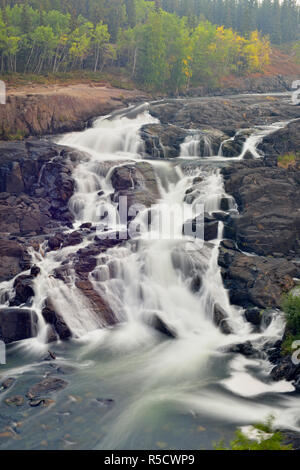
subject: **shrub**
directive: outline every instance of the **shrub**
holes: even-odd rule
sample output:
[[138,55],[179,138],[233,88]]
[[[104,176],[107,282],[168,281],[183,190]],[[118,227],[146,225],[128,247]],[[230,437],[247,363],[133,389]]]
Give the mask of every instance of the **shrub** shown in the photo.
[[284,311],[288,329],[292,335],[296,335],[300,334],[300,296],[294,295],[293,293],[289,293],[283,297],[282,304],[282,310]]
[[286,169],[290,167],[290,166],[294,166],[296,165],[296,161],[299,159],[300,155],[299,153],[288,153],[278,157],[278,166]]
[[271,415],[264,423],[258,423],[253,426],[257,433],[258,440],[251,439],[244,434],[240,429],[235,432],[235,439],[229,443],[229,447],[225,446],[223,440],[214,446],[215,450],[284,450],[292,450],[292,445],[287,445],[283,444],[283,437],[281,433],[277,431],[275,433],[273,430],[273,425],[274,419]]

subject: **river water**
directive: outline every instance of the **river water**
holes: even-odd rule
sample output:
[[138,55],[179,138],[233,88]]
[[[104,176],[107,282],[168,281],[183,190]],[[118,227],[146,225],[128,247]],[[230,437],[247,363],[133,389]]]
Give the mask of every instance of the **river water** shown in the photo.
[[[218,263],[218,247],[223,234],[221,221],[216,239],[203,245],[200,239],[180,237],[186,216],[179,210],[174,221],[175,238],[159,237],[150,240],[146,230],[137,242],[130,240],[124,245],[111,248],[97,257],[97,266],[89,276],[93,286],[109,304],[119,321],[118,327],[102,328],[101,321],[75,285],[76,275],[72,272],[67,283],[50,275],[68,256],[91,243],[87,236],[81,245],[46,253],[42,245],[40,252],[32,252],[33,262],[40,267],[42,273],[36,278],[33,308],[39,316],[39,334],[37,338],[10,345],[7,354],[7,366],[1,367],[1,377],[17,377],[14,394],[25,394],[30,385],[53,373],[68,382],[68,387],[55,397],[55,403],[47,409],[22,407],[15,409],[8,408],[4,401],[11,391],[0,393],[0,424],[7,425],[8,418],[15,438],[0,442],[1,449],[209,449],[220,439],[230,440],[237,426],[244,426],[274,415],[276,425],[292,429],[299,429],[297,417],[300,407],[291,384],[284,382],[271,382],[268,375],[272,367],[265,359],[250,359],[225,351],[228,345],[251,340],[259,350],[267,341],[280,339],[285,324],[279,314],[262,333],[255,333],[244,319],[241,308],[229,304],[228,294],[224,288]],[[110,178],[114,167],[129,162],[144,162],[143,144],[138,131],[143,125],[156,122],[144,104],[95,121],[93,127],[82,132],[65,135],[58,142],[83,152],[82,160],[73,171],[77,189],[69,204],[75,216],[75,229],[85,222],[98,223],[100,210],[111,208],[112,184]],[[175,203],[189,211],[199,203],[204,204],[205,212],[212,213],[220,210],[220,202],[225,193],[220,167],[228,158],[213,155],[207,138],[202,146],[208,159],[198,154],[200,137],[195,134],[182,144],[180,158],[163,161],[147,160],[153,167],[160,195],[155,211],[163,218]],[[51,345],[45,344],[47,327],[41,314],[44,299],[49,297],[73,333],[72,340]],[[256,148],[261,138],[286,124],[276,124],[256,129],[246,141],[238,161],[249,150],[256,159],[261,157]],[[225,336],[213,322],[214,304],[219,304],[227,312],[232,333]],[[177,334],[175,339],[162,335],[149,325],[154,314],[158,316]],[[185,203],[186,192],[193,184],[198,177],[197,193],[192,204]],[[196,273],[202,278],[200,289],[195,293],[191,286]],[[43,361],[49,348],[57,354],[56,362]],[[1,290],[10,290],[12,281],[1,286]],[[237,211],[233,200],[230,211]]]

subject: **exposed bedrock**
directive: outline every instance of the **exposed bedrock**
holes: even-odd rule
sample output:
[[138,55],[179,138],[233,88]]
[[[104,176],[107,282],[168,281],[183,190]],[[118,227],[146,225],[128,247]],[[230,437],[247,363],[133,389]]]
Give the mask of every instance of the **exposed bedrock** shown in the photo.
[[300,111],[298,106],[298,112],[297,121],[291,122],[285,127],[265,137],[262,142],[258,145],[258,149],[263,151],[267,158],[267,163],[271,162],[276,165],[276,156],[291,152],[300,152]]
[[[180,156],[180,147],[187,137],[196,133],[199,133],[199,156],[207,156],[204,147],[201,151],[201,133],[203,138],[203,144],[209,140],[212,155],[217,155],[222,142],[222,155],[228,157],[234,157],[240,155],[246,138],[251,134],[253,126],[270,124],[278,121],[295,119],[299,118],[299,108],[290,104],[288,100],[284,101],[280,97],[268,96],[241,96],[228,99],[224,97],[218,97],[172,100],[166,100],[162,102],[152,103],[149,110],[152,115],[161,121],[157,124],[144,125],[140,133],[145,145],[145,154],[154,158],[171,158]],[[263,145],[260,150],[265,150]],[[284,130],[281,136],[285,136]],[[270,146],[266,138],[266,144]]]
[[194,138],[199,141],[197,152],[198,152],[199,156],[207,156],[207,147],[209,147],[210,152],[215,155],[217,155],[222,141],[229,137],[221,131],[207,126],[193,131],[170,124],[151,124],[143,126],[140,133],[144,142],[146,155],[155,158],[174,158],[180,156],[181,150],[181,145],[185,142],[186,138]]
[[233,196],[238,204],[240,215],[230,217],[225,223],[225,237],[234,239],[240,249],[260,255],[270,255],[278,257],[287,257],[291,259],[300,254],[300,200],[299,196],[300,186],[300,167],[291,167],[287,170],[276,166],[263,166],[263,162],[255,161],[232,165],[222,170],[224,175],[226,191]]
[[200,129],[208,126],[222,131],[232,137],[237,130],[249,128],[255,125],[260,125],[271,124],[277,121],[287,120],[299,118],[299,107],[291,105],[288,100],[283,101],[281,97],[255,96],[236,96],[229,99],[225,97],[197,98],[190,100],[186,99],[174,100],[166,100],[162,102],[154,103],[150,105],[150,113],[155,117],[159,119],[162,125],[174,125],[184,129]]
[[136,91],[130,91],[107,87],[84,84],[61,86],[55,85],[34,87],[25,91],[8,91],[7,102],[0,110],[0,139],[7,139],[25,137],[32,135],[38,136],[84,129],[88,121],[99,115],[105,115],[131,102],[139,101],[147,98],[144,93]]
[[68,209],[68,202],[73,193],[74,183],[71,176],[72,170],[71,162],[68,157],[71,151],[45,141],[31,140],[20,143],[0,143],[0,188],[1,192],[0,203],[0,211],[1,215],[0,234],[12,234],[24,236],[30,234],[42,234],[45,228],[55,226],[55,221],[71,224],[73,219]]
[[275,307],[280,307],[282,294],[294,287],[294,278],[300,275],[300,269],[293,263],[282,258],[275,258],[259,256],[249,256],[237,250],[232,242],[226,240],[221,243],[218,263],[221,267],[221,272],[225,287],[229,290],[229,294],[231,302],[244,307],[255,306],[262,308]]

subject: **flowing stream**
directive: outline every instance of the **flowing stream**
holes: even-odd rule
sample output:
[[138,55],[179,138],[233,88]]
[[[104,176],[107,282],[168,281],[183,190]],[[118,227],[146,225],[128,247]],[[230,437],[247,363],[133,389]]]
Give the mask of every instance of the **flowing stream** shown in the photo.
[[[170,161],[149,161],[154,171],[160,195],[154,210],[157,216],[165,217],[175,203],[187,210],[176,212],[173,240],[163,236],[150,239],[146,230],[140,238],[112,248],[97,256],[97,265],[89,277],[94,288],[109,304],[119,321],[118,327],[102,328],[101,321],[88,301],[77,288],[75,272],[70,273],[67,283],[50,275],[69,255],[89,245],[91,238],[87,235],[81,244],[46,253],[42,245],[40,252],[32,251],[33,262],[42,270],[35,282],[35,294],[33,308],[39,315],[39,336],[8,347],[8,366],[3,368],[4,375],[19,377],[19,388],[46,375],[52,365],[70,385],[58,395],[56,403],[45,411],[32,410],[16,440],[5,444],[4,448],[149,449],[211,449],[214,441],[231,438],[236,426],[248,425],[274,414],[276,425],[299,430],[297,417],[300,406],[293,394],[293,386],[285,381],[274,383],[267,377],[272,366],[264,359],[252,359],[226,352],[228,345],[251,340],[259,350],[267,341],[282,337],[284,324],[280,315],[261,333],[254,333],[251,325],[244,320],[241,308],[231,305],[222,281],[218,260],[218,249],[222,234],[221,221],[216,239],[203,244],[200,239],[181,236],[187,213],[201,203],[209,214],[220,210],[220,200],[226,196],[218,162],[224,158],[217,155],[195,165],[185,164],[183,158]],[[76,221],[74,225],[77,229],[83,223],[99,224],[99,211],[104,208],[109,212],[113,205],[110,196],[112,192],[111,174],[114,167],[130,162],[143,162],[143,144],[138,132],[142,125],[158,121],[151,117],[145,105],[96,120],[93,127],[85,131],[66,135],[58,142],[82,152],[82,160],[75,168],[76,191],[70,202]],[[57,356],[55,363],[49,364],[42,359],[49,347],[45,342],[48,327],[40,314],[45,297],[49,297],[73,333],[73,339],[53,346]],[[249,150],[258,158],[256,147],[263,136],[284,124],[280,123],[254,132],[247,140],[240,158]],[[212,320],[216,303],[226,311],[232,334],[225,336]],[[182,145],[181,158],[199,154],[199,139],[195,135]],[[151,326],[151,319],[157,315],[177,336],[172,338],[162,335]],[[186,191],[194,185],[198,181],[192,205],[185,202]],[[208,140],[203,141],[204,155],[212,153]],[[199,276],[201,280],[197,290],[191,287]],[[13,281],[0,287],[8,291]],[[143,213],[137,217],[143,222]],[[237,210],[233,202],[231,210]]]

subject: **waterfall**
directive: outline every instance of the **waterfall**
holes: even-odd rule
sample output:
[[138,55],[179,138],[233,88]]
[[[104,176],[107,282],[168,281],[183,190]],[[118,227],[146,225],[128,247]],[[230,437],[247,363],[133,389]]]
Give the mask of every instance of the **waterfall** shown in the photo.
[[208,157],[213,155],[212,142],[210,136],[203,133],[196,133],[186,137],[185,141],[181,144],[180,149],[180,157],[195,157],[197,156]]
[[[54,418],[66,416],[72,427],[77,429],[79,403],[87,407],[80,413],[95,423],[91,432],[89,425],[84,428],[91,447],[99,449],[153,448],[166,439],[164,426],[169,426],[167,445],[176,449],[177,430],[180,436],[180,446],[200,446],[198,428],[216,429],[216,422],[230,424],[233,428],[242,423],[247,424],[262,420],[272,413],[276,415],[276,424],[295,427],[298,406],[286,395],[275,407],[271,394],[291,391],[291,385],[283,381],[276,384],[268,383],[267,374],[270,365],[265,361],[249,359],[225,352],[229,345],[261,338],[244,319],[243,309],[230,304],[229,295],[224,287],[218,260],[223,224],[219,222],[216,238],[203,245],[203,240],[181,235],[186,216],[202,204],[206,213],[212,215],[220,210],[222,198],[227,197],[221,172],[218,168],[205,163],[182,165],[180,158],[173,161],[148,161],[154,172],[160,195],[153,206],[154,219],[165,221],[173,206],[185,208],[174,213],[173,225],[174,239],[163,238],[164,228],[156,228],[161,236],[151,239],[144,220],[147,214],[140,212],[134,220],[147,229],[139,237],[95,254],[96,264],[86,280],[114,312],[119,325],[105,329],[90,300],[76,286],[76,270],[65,265],[66,260],[75,256],[78,250],[88,248],[95,235],[82,232],[83,241],[78,245],[47,252],[45,243],[39,251],[31,250],[32,261],[41,269],[33,284],[35,295],[32,307],[39,315],[39,336],[23,345],[26,352],[37,344],[47,350],[49,346],[45,342],[48,328],[40,312],[47,297],[74,335],[73,342],[53,345],[59,352],[58,364],[71,365],[69,399],[62,400],[61,416],[55,409]],[[74,227],[79,230],[82,223],[98,224],[100,208],[113,209],[111,176],[114,169],[128,163],[132,165],[142,161],[143,147],[139,132],[143,125],[158,121],[147,112],[147,105],[96,120],[92,128],[62,137],[59,142],[81,152],[81,160],[74,169],[75,192],[69,203],[75,218]],[[209,135],[193,133],[181,146],[181,157],[209,156],[213,154]],[[258,130],[246,142],[240,158],[250,149],[255,155],[257,143],[275,127],[267,126]],[[214,311],[217,304],[225,311],[231,334],[225,335],[214,322]],[[279,318],[264,331],[261,343],[281,336],[284,324]],[[154,328],[153,320],[158,318],[173,335],[172,340]],[[100,397],[113,397],[114,409],[103,412]],[[11,281],[0,288],[1,300],[7,302],[3,292],[13,290]],[[52,275],[62,264],[65,269],[64,280]],[[192,190],[195,196],[190,205],[186,201],[186,193]],[[95,398],[97,412],[88,401],[90,395]],[[211,436],[219,439],[219,434],[214,431]],[[263,393],[271,395],[269,403]],[[232,202],[228,210],[236,208]]]

